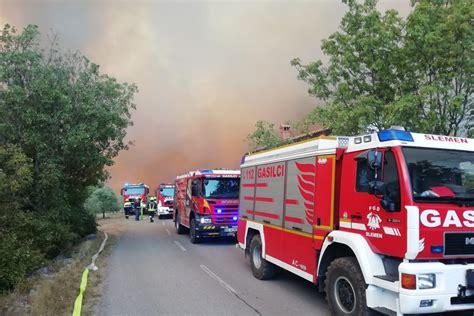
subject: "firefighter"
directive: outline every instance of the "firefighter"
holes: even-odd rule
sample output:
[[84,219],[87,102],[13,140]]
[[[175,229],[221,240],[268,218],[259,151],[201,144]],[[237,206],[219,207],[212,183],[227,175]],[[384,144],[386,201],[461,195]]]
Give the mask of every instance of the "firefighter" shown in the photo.
[[141,198],[138,199],[139,203],[140,216],[140,220],[143,220],[144,206],[144,202],[143,204]]
[[148,204],[148,212],[150,220],[150,222],[154,222],[154,218],[156,210],[156,197],[152,197],[151,196],[150,201]]
[[140,207],[141,202],[140,199],[135,198],[133,204],[133,208],[135,215],[135,220],[138,221],[140,220],[140,213],[141,205]]

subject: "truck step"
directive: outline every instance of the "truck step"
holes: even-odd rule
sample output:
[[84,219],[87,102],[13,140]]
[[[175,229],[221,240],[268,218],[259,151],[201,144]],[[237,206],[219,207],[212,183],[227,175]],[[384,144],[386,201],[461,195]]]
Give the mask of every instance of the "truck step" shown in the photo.
[[373,310],[383,315],[385,315],[396,316],[397,314],[396,312],[391,310],[384,307],[374,307]]
[[376,275],[375,277],[383,280],[391,282],[395,282],[398,281],[398,276],[388,275]]

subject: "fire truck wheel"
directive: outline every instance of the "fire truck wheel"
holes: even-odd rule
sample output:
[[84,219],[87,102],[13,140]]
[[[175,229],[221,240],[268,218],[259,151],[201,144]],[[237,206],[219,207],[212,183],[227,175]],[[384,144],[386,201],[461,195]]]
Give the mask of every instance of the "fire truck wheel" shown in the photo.
[[181,224],[180,221],[179,212],[176,212],[175,221],[175,227],[177,234],[183,234],[184,232],[184,228]]
[[328,268],[326,275],[325,288],[326,296],[332,315],[371,315],[372,311],[367,308],[365,291],[367,286],[357,261],[354,257],[343,257],[334,260]]
[[190,234],[190,239],[191,243],[196,244],[200,242],[200,238],[197,235],[196,226],[196,222],[194,217],[192,217],[191,220],[189,232]]
[[253,237],[250,243],[250,259],[252,272],[255,278],[262,280],[268,279],[272,278],[275,274],[276,270],[275,266],[266,260],[262,256],[262,244],[261,240],[260,235],[256,234]]

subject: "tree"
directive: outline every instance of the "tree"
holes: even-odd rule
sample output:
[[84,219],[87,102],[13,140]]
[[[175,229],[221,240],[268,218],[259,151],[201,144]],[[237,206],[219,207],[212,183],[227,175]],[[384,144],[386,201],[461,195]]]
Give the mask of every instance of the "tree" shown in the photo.
[[[0,238],[14,243],[0,249],[0,253],[10,260],[19,253],[29,254],[34,253],[34,257],[23,256],[24,268],[6,283],[0,283],[0,290],[11,287],[27,272],[38,264],[43,258],[53,257],[84,236],[96,231],[95,217],[84,209],[84,203],[88,195],[88,187],[96,185],[109,177],[105,168],[113,164],[113,159],[120,151],[128,148],[124,140],[127,127],[132,124],[130,111],[135,108],[133,98],[137,90],[136,85],[119,82],[114,78],[100,72],[100,67],[79,53],[62,53],[55,37],[46,49],[40,47],[40,33],[36,26],[29,25],[20,32],[7,24],[0,33],[0,221]],[[6,266],[1,266],[0,275],[8,275],[14,273]]]
[[412,1],[414,9],[407,19],[402,19],[394,9],[383,14],[376,9],[376,0],[366,0],[362,3],[355,0],[342,0],[350,8],[342,19],[340,29],[322,42],[322,50],[330,59],[326,65],[320,60],[304,65],[298,57],[290,62],[298,71],[298,78],[309,83],[309,93],[325,102],[325,106],[315,108],[306,119],[330,127],[338,134],[354,135],[369,130],[385,129],[393,125],[402,125],[413,131],[452,135],[473,134],[473,75],[474,29],[471,24],[474,17],[473,1],[467,0],[426,0]]
[[135,86],[124,83],[119,83],[114,79],[99,72],[99,67],[78,53],[70,54],[61,54],[57,48],[57,43],[53,42],[47,51],[39,47],[39,33],[37,27],[28,25],[20,35],[14,28],[6,25],[0,38],[0,84],[1,88],[0,111],[0,144],[16,144],[33,162],[33,178],[30,209],[40,212],[47,210],[61,208],[65,205],[81,208],[86,195],[86,188],[106,179],[108,175],[104,167],[112,164],[114,158],[120,150],[127,149],[127,144],[123,142],[127,127],[131,124],[130,109],[135,107],[132,101],[137,90]]
[[94,214],[98,214],[102,213],[103,218],[105,218],[105,213],[119,212],[120,206],[119,201],[117,197],[112,189],[108,187],[99,187],[95,189],[87,199],[84,204],[85,209]]
[[247,140],[250,146],[251,150],[254,150],[265,147],[275,147],[280,145],[284,143],[284,142],[278,135],[274,128],[274,124],[264,121],[258,120],[255,125],[256,130],[252,133],[247,136]]

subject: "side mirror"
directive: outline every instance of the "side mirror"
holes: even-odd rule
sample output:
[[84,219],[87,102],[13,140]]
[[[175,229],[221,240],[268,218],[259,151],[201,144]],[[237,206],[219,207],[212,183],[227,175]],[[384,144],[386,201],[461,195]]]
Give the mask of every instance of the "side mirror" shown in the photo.
[[198,196],[198,192],[197,185],[193,185],[192,188],[192,196]]
[[383,183],[385,182],[373,180],[375,181],[369,181],[368,186],[369,184],[368,192],[369,194],[376,195],[381,195],[383,194],[385,189],[385,184]]
[[148,196],[149,192],[149,188],[146,188],[146,193]]
[[371,150],[367,152],[367,159],[369,167],[374,170],[378,169],[381,165],[382,163],[382,153],[379,152],[375,150]]
[[120,192],[123,197],[124,194],[124,189],[120,189],[122,190]]

